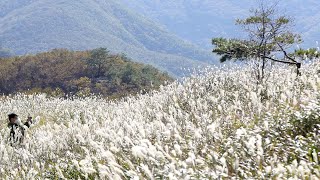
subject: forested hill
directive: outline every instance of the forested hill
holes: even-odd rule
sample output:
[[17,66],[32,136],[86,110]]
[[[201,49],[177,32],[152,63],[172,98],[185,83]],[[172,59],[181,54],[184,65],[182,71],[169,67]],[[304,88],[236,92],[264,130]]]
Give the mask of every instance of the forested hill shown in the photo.
[[190,68],[209,63],[214,62],[214,57],[210,51],[205,51],[179,38],[175,35],[168,31],[161,25],[127,8],[125,4],[121,4],[116,0],[97,0],[93,1],[83,0],[0,0],[0,43],[3,47],[8,48],[14,53],[21,55],[30,54],[47,51],[56,48],[66,48],[76,50],[81,50],[92,49],[100,47],[108,47],[112,52],[119,53],[124,53],[136,60],[140,62],[149,64],[175,75],[182,75],[181,68]]
[[90,51],[70,51],[62,49],[38,54],[18,57],[6,58],[0,58],[0,94],[8,94],[20,92],[29,93],[40,92],[44,92],[48,94],[61,96],[66,94],[81,95],[88,95],[92,93],[114,98],[125,96],[129,94],[134,94],[143,92],[147,92],[153,89],[157,89],[161,85],[172,80],[167,74],[161,72],[149,65],[145,65],[133,62],[123,55],[114,55],[110,54],[104,48],[101,48]]

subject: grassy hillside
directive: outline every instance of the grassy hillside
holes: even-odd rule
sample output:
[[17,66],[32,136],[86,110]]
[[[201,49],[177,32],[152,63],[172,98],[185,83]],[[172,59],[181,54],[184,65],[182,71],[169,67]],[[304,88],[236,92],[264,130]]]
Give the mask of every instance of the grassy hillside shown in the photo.
[[90,51],[82,51],[54,50],[50,52],[42,53],[36,55],[32,55],[0,59],[0,94],[10,94],[20,92],[26,92],[30,93],[41,92],[45,92],[51,95],[64,96],[65,94],[70,95],[90,95],[91,93],[98,94],[111,98],[122,97],[131,94],[135,94],[143,92],[149,92],[150,90],[157,89],[167,81],[173,81],[168,75],[161,72],[149,65],[138,64],[133,62],[123,55],[115,55],[109,54],[105,49],[101,48]]
[[320,120],[320,80],[319,71],[320,65],[319,60],[303,66],[301,70],[302,76],[296,77],[294,70],[287,66],[274,68],[265,86],[257,86],[250,67],[236,67],[228,71],[212,69],[188,79],[182,84],[177,82],[162,88],[160,91],[137,97],[132,97],[116,102],[108,102],[96,97],[65,99],[47,98],[43,95],[29,96],[20,95],[0,99],[0,109],[1,117],[5,118],[10,111],[18,112],[21,117],[26,117],[29,113],[38,117],[35,126],[29,130],[25,149],[13,148],[7,145],[6,140],[9,130],[5,128],[0,131],[0,178],[25,178],[54,179],[62,178],[73,179],[83,178],[92,179],[231,179],[320,179]]
[[54,1],[48,0],[6,0],[0,2],[0,42],[7,48],[18,54],[32,53],[46,51],[56,48],[66,48],[76,50],[92,49],[99,47],[108,47],[112,52],[121,53],[125,53],[129,56],[142,62],[153,65],[163,70],[166,70],[175,75],[182,75],[181,67],[189,68],[204,65],[208,62],[214,62],[214,58],[210,52],[206,52],[191,44],[180,39],[166,30],[165,28],[149,19],[131,11],[116,1],[110,0],[97,0],[93,1],[83,0],[58,0]]
[[[234,23],[236,18],[240,18],[247,15],[250,8],[257,7],[257,0],[243,0],[239,1],[227,0],[196,0],[190,1],[178,0],[174,1],[170,0],[134,0],[120,0],[133,9],[142,13],[147,17],[151,17],[155,20],[167,26],[169,30],[175,33],[181,37],[204,47],[211,48],[211,37],[221,37],[219,36],[230,37],[241,36],[241,32],[238,31]],[[319,29],[320,23],[319,13],[320,5],[319,0],[307,0],[303,1],[299,0],[293,0],[289,1],[279,1],[280,13],[285,13],[296,19],[296,31],[301,33],[305,42],[302,44],[307,47],[316,47],[316,41],[320,41]]]

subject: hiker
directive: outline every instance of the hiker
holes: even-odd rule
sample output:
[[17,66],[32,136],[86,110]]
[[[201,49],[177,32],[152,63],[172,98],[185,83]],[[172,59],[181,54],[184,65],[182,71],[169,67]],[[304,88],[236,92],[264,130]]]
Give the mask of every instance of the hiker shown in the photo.
[[30,116],[29,115],[27,120],[23,125],[22,123],[20,119],[19,119],[17,114],[16,114],[13,113],[8,115],[9,119],[8,127],[11,128],[10,135],[10,142],[11,146],[18,143],[21,144],[23,143],[25,136],[25,132],[26,128],[30,128],[30,127],[32,123],[32,117]]

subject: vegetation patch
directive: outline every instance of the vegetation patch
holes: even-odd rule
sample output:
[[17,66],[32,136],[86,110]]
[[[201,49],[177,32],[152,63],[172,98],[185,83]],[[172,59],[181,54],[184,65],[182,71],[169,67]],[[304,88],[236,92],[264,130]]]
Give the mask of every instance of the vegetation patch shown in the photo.
[[172,78],[153,67],[148,65],[139,64],[132,61],[124,55],[118,55],[110,54],[105,48],[101,48],[90,51],[70,51],[62,49],[54,50],[50,52],[42,53],[35,55],[30,55],[0,59],[0,94],[10,94],[20,92],[31,94],[36,93],[45,93],[49,95],[56,96],[72,95],[85,96],[92,94],[101,95],[112,98],[116,98],[126,96],[130,94],[145,93],[158,88],[168,82],[172,81]]

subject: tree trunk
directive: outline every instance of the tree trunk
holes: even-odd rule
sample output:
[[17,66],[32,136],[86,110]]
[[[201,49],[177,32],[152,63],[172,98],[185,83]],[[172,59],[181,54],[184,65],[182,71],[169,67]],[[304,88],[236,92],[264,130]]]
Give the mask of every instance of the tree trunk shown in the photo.
[[262,62],[262,67],[261,78],[261,82],[264,78],[264,73],[266,61],[265,57],[263,57]]
[[297,76],[301,76],[300,67],[301,69],[301,63],[297,63],[296,65],[297,69]]

